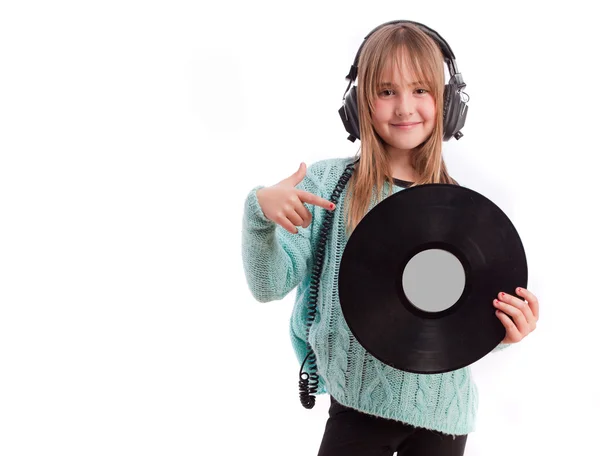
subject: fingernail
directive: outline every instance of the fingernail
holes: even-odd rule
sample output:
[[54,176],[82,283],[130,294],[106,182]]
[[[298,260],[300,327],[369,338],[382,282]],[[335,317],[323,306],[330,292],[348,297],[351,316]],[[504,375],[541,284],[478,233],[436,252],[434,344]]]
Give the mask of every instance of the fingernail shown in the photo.
[[335,205],[333,203],[331,204],[330,205],[330,209],[334,209]]

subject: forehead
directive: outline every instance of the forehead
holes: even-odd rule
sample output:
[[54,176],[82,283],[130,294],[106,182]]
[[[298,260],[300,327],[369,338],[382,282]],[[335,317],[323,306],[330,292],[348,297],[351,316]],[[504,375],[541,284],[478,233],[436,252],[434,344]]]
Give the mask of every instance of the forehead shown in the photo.
[[388,82],[402,86],[408,85],[419,80],[420,76],[410,61],[406,59],[403,53],[399,51],[396,55],[389,57],[383,66],[382,70],[378,76],[379,83]]

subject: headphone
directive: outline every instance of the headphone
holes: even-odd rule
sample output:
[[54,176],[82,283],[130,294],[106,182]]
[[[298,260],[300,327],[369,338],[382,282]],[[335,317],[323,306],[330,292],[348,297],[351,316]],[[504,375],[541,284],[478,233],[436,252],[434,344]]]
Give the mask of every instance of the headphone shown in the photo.
[[[444,86],[443,125],[443,141],[447,141],[453,137],[459,140],[463,135],[461,131],[464,126],[468,109],[467,103],[469,99],[468,94],[461,91],[466,87],[460,72],[458,72],[454,54],[446,41],[434,30],[420,23],[406,20],[400,20],[387,22],[373,29],[364,39],[357,53],[346,79],[349,83],[343,98],[343,105],[338,111],[346,130],[351,135],[347,138],[352,142],[360,138],[360,132],[358,112],[357,91],[355,84],[348,93],[348,90],[358,75],[358,64],[361,51],[368,38],[376,31],[389,24],[407,23],[415,25],[428,34],[437,43],[441,50],[449,70],[450,76],[449,82]],[[462,94],[467,95],[467,101],[463,100]]]

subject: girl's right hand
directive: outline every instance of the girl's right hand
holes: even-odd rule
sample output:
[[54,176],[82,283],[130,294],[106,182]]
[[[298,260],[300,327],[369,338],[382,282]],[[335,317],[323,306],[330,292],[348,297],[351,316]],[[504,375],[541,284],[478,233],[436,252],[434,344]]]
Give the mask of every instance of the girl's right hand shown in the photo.
[[311,204],[322,207],[329,210],[333,210],[336,206],[327,200],[311,193],[301,190],[295,188],[303,179],[306,173],[306,165],[301,163],[300,168],[292,175],[273,186],[259,189],[256,194],[258,202],[266,218],[278,224],[291,233],[298,234],[297,226],[308,227],[312,220],[312,216],[303,203]]

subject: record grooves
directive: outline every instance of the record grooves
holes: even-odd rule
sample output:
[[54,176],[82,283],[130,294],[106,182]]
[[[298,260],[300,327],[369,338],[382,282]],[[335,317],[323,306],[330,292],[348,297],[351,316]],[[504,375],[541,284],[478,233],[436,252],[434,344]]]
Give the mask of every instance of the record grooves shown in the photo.
[[[342,311],[351,332],[366,351],[385,364],[404,371],[418,373],[441,373],[467,366],[489,353],[505,336],[504,327],[497,317],[492,302],[498,292],[514,290],[518,286],[527,287],[527,265],[524,249],[516,229],[500,208],[480,194],[467,188],[449,184],[424,184],[400,191],[384,199],[366,214],[350,237],[343,254],[339,272],[339,294]],[[434,296],[437,288],[457,286],[430,280],[430,273],[442,264],[430,263],[417,278],[407,282],[403,275],[410,260],[416,255],[440,250],[452,254],[464,277],[464,283],[454,305],[442,311],[426,311],[412,304],[403,285],[409,284],[427,296]]]

